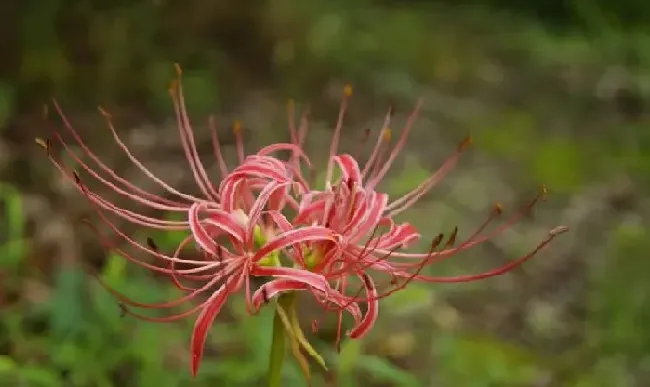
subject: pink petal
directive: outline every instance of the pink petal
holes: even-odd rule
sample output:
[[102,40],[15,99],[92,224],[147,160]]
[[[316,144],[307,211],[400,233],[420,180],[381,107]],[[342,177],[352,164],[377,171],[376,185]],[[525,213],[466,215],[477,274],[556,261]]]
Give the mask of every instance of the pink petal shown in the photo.
[[325,295],[325,301],[334,303],[340,307],[344,307],[351,315],[358,325],[362,318],[362,313],[357,303],[348,301],[342,294],[328,286],[327,289],[315,288],[295,279],[277,279],[266,283],[259,288],[254,294],[252,298],[254,307],[258,310],[262,304],[277,295],[287,291],[310,290],[315,290]]
[[370,196],[370,200],[368,212],[365,215],[362,222],[357,230],[348,236],[353,240],[368,235],[376,227],[383,215],[385,209],[388,203],[388,195],[384,194],[379,194],[373,191]]
[[377,290],[371,278],[366,273],[362,273],[358,275],[364,285],[368,299],[368,309],[361,322],[354,327],[348,334],[352,339],[359,339],[364,337],[371,329],[374,325],[378,317],[379,307],[379,301],[377,298]]
[[236,208],[236,204],[238,196],[240,196],[236,194],[239,192],[241,186],[245,184],[245,179],[233,179],[230,174],[226,179],[224,179],[220,185],[219,190],[221,201],[221,207],[224,211],[229,212],[233,212]]
[[232,179],[238,178],[257,177],[267,178],[271,180],[284,181],[289,180],[285,169],[274,168],[264,165],[255,164],[249,163],[251,164],[244,164],[234,170],[229,176]]
[[[268,213],[273,221],[281,232],[285,233],[289,231],[293,228],[290,222],[286,218],[283,214],[277,211],[269,211]],[[287,255],[297,263],[304,267],[304,254],[302,246],[299,244],[293,246],[294,249],[287,251]]]
[[300,147],[296,145],[287,143],[279,143],[275,144],[269,145],[263,148],[259,151],[257,153],[258,156],[266,156],[271,153],[278,151],[285,150],[292,152],[296,155],[302,158],[306,162],[308,166],[311,166],[311,163],[308,157]]
[[388,234],[382,235],[377,245],[377,248],[385,249],[389,250],[399,246],[404,246],[409,243],[418,239],[419,239],[420,235],[415,227],[408,223],[405,223],[392,227]]
[[246,240],[249,244],[252,240],[254,230],[259,220],[261,213],[263,209],[266,205],[272,194],[276,192],[277,190],[287,186],[290,182],[279,183],[272,181],[261,191],[251,209],[249,215],[249,223],[248,228],[246,234]]
[[[237,279],[232,279],[222,286],[206,301],[206,305],[198,316],[193,329],[191,340],[191,367],[192,375],[196,376],[199,368],[203,353],[205,343],[208,331],[227,299],[227,296],[233,291],[240,287],[244,276],[240,275]],[[233,288],[231,283],[238,281]]]
[[310,272],[306,270],[286,267],[256,266],[251,269],[251,274],[257,276],[271,276],[295,280],[306,284],[310,286],[321,290],[325,292],[330,288],[329,283],[323,275]]
[[217,228],[232,237],[240,243],[244,242],[245,230],[233,215],[220,210],[205,210],[206,217],[202,222]]
[[196,203],[191,206],[188,216],[190,228],[195,240],[203,250],[214,256],[218,255],[218,247],[212,238],[205,229],[202,224],[198,216],[198,212],[205,206],[201,203]]
[[358,163],[352,156],[347,154],[336,156],[333,159],[339,166],[342,172],[343,181],[351,180],[351,181],[356,183],[361,184],[361,172]]
[[293,220],[294,224],[303,224],[311,223],[311,221],[321,218],[326,206],[326,200],[319,200],[303,207],[299,212],[297,216]]
[[[191,232],[199,246],[205,251],[214,256],[218,255],[219,248],[212,235],[210,235],[204,226],[203,223],[213,226],[226,233],[240,243],[243,241],[244,234],[244,230],[231,215],[219,210],[212,209],[205,210],[205,203],[196,203],[191,206],[188,215]],[[199,211],[204,210],[209,214],[209,218],[202,221],[199,217]]]
[[338,242],[337,234],[327,228],[319,226],[311,226],[298,229],[294,229],[279,235],[273,240],[269,242],[259,249],[251,259],[252,263],[256,263],[263,258],[273,252],[287,247],[293,245],[310,241],[329,241]]

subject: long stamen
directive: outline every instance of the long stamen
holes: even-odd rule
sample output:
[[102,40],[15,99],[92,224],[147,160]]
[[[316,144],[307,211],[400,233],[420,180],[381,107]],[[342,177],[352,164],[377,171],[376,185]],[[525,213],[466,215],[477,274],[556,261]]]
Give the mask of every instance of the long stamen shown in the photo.
[[[114,233],[136,248],[145,252],[153,256],[168,262],[179,261],[183,263],[202,266],[204,271],[206,266],[206,261],[188,260],[180,260],[171,258],[145,246],[139,243],[119,229],[115,224],[108,219],[100,207],[94,204],[95,213],[96,212],[104,224],[108,226]],[[78,179],[77,184],[85,195],[88,194],[86,189],[82,182]],[[208,264],[214,267],[219,266],[214,264]]]
[[233,132],[235,136],[238,160],[240,164],[243,164],[245,159],[245,154],[242,133],[242,123],[238,120],[233,121]]
[[[74,139],[77,144],[90,159],[102,170],[126,188],[135,192],[141,196],[160,203],[172,206],[181,206],[185,203],[170,200],[148,192],[136,186],[117,174],[103,162],[99,158],[86,144],[78,133],[73,127],[56,100],[52,100],[53,105],[57,113],[61,119],[64,127]],[[99,108],[100,112],[105,117],[108,113]]]
[[459,146],[455,154],[446,160],[440,169],[428,178],[416,188],[412,191],[404,195],[387,206],[388,216],[394,216],[409,208],[438,183],[454,168],[463,152],[468,148],[471,143],[471,138],[467,137]]
[[219,196],[211,182],[197,152],[194,136],[186,107],[183,92],[182,79],[182,71],[179,65],[176,63],[177,79],[172,84],[170,91],[176,115],[181,142],[185,155],[196,182],[199,188],[205,197],[217,201]]
[[191,202],[202,202],[203,200],[194,196],[182,193],[169,185],[159,178],[143,165],[145,164],[140,161],[131,153],[129,149],[119,136],[113,124],[110,114],[101,108],[99,110],[106,122],[108,128],[112,134],[116,143],[122,150],[129,160],[143,173],[148,177],[170,193],[182,198]]
[[[453,247],[457,234],[458,229],[457,226],[448,241],[440,252],[434,256],[432,254],[427,257],[428,264],[441,262],[454,256],[454,255],[449,252],[459,252],[468,248],[475,242],[477,237],[487,228],[489,224],[493,222],[496,218],[502,214],[502,205],[496,203],[486,220],[467,238],[457,247]],[[411,264],[403,264],[399,263],[394,265],[404,269],[419,266],[417,263]],[[438,236],[441,237],[442,233]]]
[[187,222],[171,221],[162,220],[153,218],[119,207],[95,194],[86,188],[85,193],[77,184],[79,177],[76,172],[70,173],[63,167],[63,165],[54,158],[51,153],[51,144],[49,140],[36,139],[37,144],[45,149],[49,160],[60,173],[63,178],[77,186],[80,192],[85,195],[92,202],[134,224],[145,226],[162,230],[185,230],[187,227]]
[[514,269],[527,261],[534,256],[545,247],[554,239],[561,234],[568,231],[568,227],[564,226],[558,226],[549,231],[549,235],[530,252],[498,268],[482,273],[471,275],[465,275],[450,277],[435,277],[418,275],[412,278],[428,282],[445,283],[452,283],[469,282],[492,277],[504,274]]
[[[375,162],[382,144],[386,139],[386,131],[390,132],[390,124],[393,113],[392,107],[390,107],[385,117],[383,125],[379,135],[371,153],[362,171],[362,179],[365,179],[368,173]],[[390,134],[387,135],[390,136]]]
[[221,145],[219,140],[217,127],[216,124],[216,120],[214,116],[209,116],[209,125],[211,133],[211,138],[214,155],[217,160],[219,167],[222,179],[224,179],[228,174],[228,169],[221,151]]
[[[546,188],[542,185],[538,194],[524,206],[520,211],[515,213],[495,229],[486,235],[479,237],[476,234],[473,240],[469,240],[464,243],[462,247],[463,250],[470,248],[483,243],[503,233],[511,227],[523,217],[530,213],[530,212],[540,200],[544,200],[546,196]],[[487,221],[481,226],[479,230],[484,230],[487,223],[491,222],[494,217],[499,214],[502,210],[500,205],[496,205]],[[394,255],[397,258],[425,258],[425,254],[398,253]],[[436,254],[436,256],[444,256],[457,253],[460,248],[454,248],[452,249],[443,250]],[[376,252],[381,253],[386,252],[386,249],[377,249]]]
[[409,117],[396,144],[387,160],[374,178],[369,181],[367,185],[367,189],[374,189],[383,178],[390,168],[392,164],[405,145],[409,133],[411,128],[414,124],[419,114],[423,102],[421,98],[417,103],[416,106]]
[[340,133],[342,128],[343,122],[348,105],[349,98],[352,96],[353,90],[351,85],[347,84],[344,88],[343,93],[343,97],[341,101],[337,123],[335,127],[330,147],[329,156],[327,165],[326,182],[331,182],[333,172],[334,164],[333,158],[336,154],[340,137]]
[[63,146],[69,156],[84,170],[90,175],[110,189],[122,196],[157,210],[180,212],[188,211],[189,205],[179,206],[172,206],[148,199],[140,195],[128,192],[109,181],[104,178],[91,168],[77,156],[77,154],[69,148],[68,144],[62,138],[59,133],[55,133],[55,136],[60,144]]

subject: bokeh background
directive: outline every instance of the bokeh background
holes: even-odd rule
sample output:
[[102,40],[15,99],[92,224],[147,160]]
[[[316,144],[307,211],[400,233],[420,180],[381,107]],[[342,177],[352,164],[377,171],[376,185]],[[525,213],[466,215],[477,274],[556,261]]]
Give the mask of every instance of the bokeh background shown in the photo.
[[[114,146],[95,106],[101,105],[113,114],[119,131],[138,156],[174,186],[195,190],[180,150],[167,90],[175,61],[183,65],[188,103],[205,161],[211,159],[207,115],[217,114],[230,160],[234,161],[230,125],[235,118],[243,121],[249,152],[266,143],[287,139],[286,99],[312,110],[309,152],[322,166],[324,141],[329,141],[344,83],[351,82],[356,88],[344,130],[343,149],[352,150],[364,128],[378,129],[389,104],[396,108],[395,130],[419,96],[426,104],[407,149],[383,188],[394,195],[406,192],[441,164],[465,135],[472,133],[475,145],[451,176],[405,217],[431,236],[459,225],[461,238],[481,223],[495,200],[511,210],[536,193],[539,182],[548,185],[550,199],[508,234],[432,270],[442,274],[465,274],[501,264],[532,248],[557,223],[573,229],[532,261],[509,275],[475,283],[455,285],[414,285],[382,303],[381,320],[368,340],[344,343],[341,355],[334,353],[331,320],[310,338],[330,363],[330,374],[314,371],[315,386],[432,386],[453,387],[514,386],[621,387],[650,385],[650,231],[648,227],[650,175],[650,124],[647,106],[650,93],[650,4],[640,0],[417,1],[363,0],[148,0],[20,0],[0,3],[0,287],[0,385],[10,387],[89,387],[258,386],[264,378],[270,341],[270,314],[248,318],[241,302],[233,301],[212,328],[204,364],[196,380],[189,377],[189,339],[192,320],[159,326],[121,317],[117,302],[85,273],[93,267],[112,285],[140,301],[161,301],[178,295],[170,283],[130,266],[102,246],[79,219],[94,216],[90,207],[55,171],[33,138],[49,136],[57,117],[43,118],[43,105],[56,96],[78,130],[111,167],[144,188],[153,187]],[[170,249],[179,241],[179,234],[154,235],[163,249]],[[321,312],[306,300],[301,310],[307,324]],[[286,385],[303,385],[298,370],[287,367]],[[141,240],[149,235],[125,224],[125,230]]]

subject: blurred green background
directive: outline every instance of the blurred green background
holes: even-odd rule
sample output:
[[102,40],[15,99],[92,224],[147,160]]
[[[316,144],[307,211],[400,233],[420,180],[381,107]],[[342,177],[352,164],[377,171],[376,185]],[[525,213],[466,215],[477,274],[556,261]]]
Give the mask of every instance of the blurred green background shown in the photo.
[[[195,189],[180,152],[167,90],[175,61],[183,65],[187,97],[201,151],[210,155],[207,115],[217,114],[231,162],[235,159],[228,127],[234,118],[244,121],[249,152],[270,141],[287,140],[285,102],[290,97],[312,112],[309,152],[322,163],[322,142],[329,140],[343,84],[350,82],[356,87],[343,140],[343,150],[352,150],[365,127],[377,130],[389,104],[396,107],[395,123],[401,122],[418,97],[425,97],[424,115],[416,126],[408,148],[383,188],[393,195],[406,192],[438,166],[468,132],[474,134],[476,145],[449,179],[404,217],[432,235],[459,225],[461,237],[480,224],[494,200],[512,208],[534,193],[538,182],[548,185],[551,197],[535,214],[503,237],[435,269],[437,274],[467,273],[498,265],[530,249],[554,224],[568,224],[573,231],[513,274],[481,282],[457,285],[412,286],[384,302],[379,323],[368,340],[345,343],[339,356],[333,350],[331,320],[310,338],[330,363],[332,373],[314,375],[315,386],[427,386],[460,387],[514,386],[621,387],[650,385],[650,228],[650,114],[650,3],[639,0],[420,1],[360,0],[173,0],[23,0],[0,3],[0,198],[0,387],[78,387],[257,386],[263,382],[270,342],[270,314],[249,318],[240,302],[231,302],[211,331],[203,367],[194,381],[189,376],[189,340],[192,320],[159,326],[121,317],[117,302],[84,273],[90,265],[114,286],[141,301],[161,301],[178,295],[171,284],[133,267],[106,250],[79,220],[93,211],[55,171],[32,139],[49,136],[54,119],[43,120],[42,109],[52,96],[58,98],[77,129],[110,166],[146,189],[152,183],[136,172],[115,147],[94,107],[101,105],[114,115],[119,131],[139,157],[174,186]],[[155,235],[162,249],[172,249],[182,235]],[[306,324],[322,313],[306,300],[302,308]],[[298,370],[287,367],[286,385],[302,385]],[[141,230],[124,226],[138,240],[148,237]]]

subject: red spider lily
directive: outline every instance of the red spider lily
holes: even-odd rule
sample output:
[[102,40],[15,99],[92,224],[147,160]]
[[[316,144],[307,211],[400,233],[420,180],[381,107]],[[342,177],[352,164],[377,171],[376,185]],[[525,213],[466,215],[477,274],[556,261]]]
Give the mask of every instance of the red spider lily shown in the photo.
[[[347,334],[352,338],[361,338],[369,332],[378,317],[379,300],[406,286],[410,281],[443,282],[472,281],[505,273],[529,259],[565,228],[557,228],[531,253],[489,272],[459,277],[431,277],[420,273],[424,267],[484,242],[506,230],[528,211],[522,211],[488,234],[482,234],[501,211],[498,206],[482,226],[464,242],[454,248],[455,230],[440,250],[435,250],[443,241],[442,234],[435,238],[429,252],[411,253],[399,251],[421,236],[409,223],[395,224],[393,217],[411,206],[431,189],[453,168],[469,141],[465,141],[442,167],[412,191],[392,201],[376,189],[405,145],[407,136],[418,115],[420,103],[409,117],[395,145],[391,150],[390,111],[386,116],[383,129],[363,169],[352,155],[336,153],[351,89],[346,87],[330,148],[324,190],[314,190],[302,174],[302,163],[309,168],[311,164],[303,149],[308,127],[306,117],[297,128],[290,103],[289,125],[290,143],[269,145],[253,155],[245,156],[239,123],[234,128],[239,166],[229,171],[223,157],[214,122],[210,120],[214,153],[222,178],[218,185],[213,184],[199,157],[185,105],[180,78],[171,88],[182,148],[201,196],[196,196],[178,191],[148,170],[130,151],[114,129],[110,116],[102,110],[110,132],[127,158],[171,198],[145,191],[116,174],[93,153],[73,128],[57,104],[54,105],[67,131],[92,165],[84,161],[68,144],[60,133],[55,130],[54,137],[83,172],[111,191],[149,210],[186,214],[186,221],[165,220],[121,207],[98,194],[83,182],[78,173],[53,157],[50,142],[39,140],[56,168],[91,202],[102,222],[134,248],[155,257],[155,264],[143,261],[129,254],[98,233],[103,244],[138,265],[170,277],[176,286],[187,294],[182,297],[165,303],[149,304],[135,302],[107,286],[125,305],[146,309],[168,309],[199,300],[186,311],[164,317],[149,317],[124,309],[126,313],[148,321],[175,321],[198,312],[191,341],[193,375],[197,372],[208,330],[230,295],[243,289],[249,312],[254,313],[271,298],[284,292],[309,291],[328,310],[336,310],[339,317],[339,342],[342,311],[349,311],[356,324]],[[145,245],[126,235],[108,218],[110,213],[147,230],[185,231],[189,234],[172,254],[162,254],[151,239]],[[381,292],[370,274],[374,272],[390,274],[392,288]],[[203,254],[203,259],[185,259],[180,256],[181,250],[193,242]],[[358,277],[366,294],[346,294],[350,277]],[[268,281],[252,292],[251,276],[266,277]],[[289,158],[286,162],[273,155],[278,151],[289,151]],[[334,169],[337,165],[342,175],[338,181],[332,181]],[[366,313],[362,313],[358,303],[367,303]],[[379,233],[381,227],[389,227],[387,232]],[[538,202],[539,196],[527,208]]]

